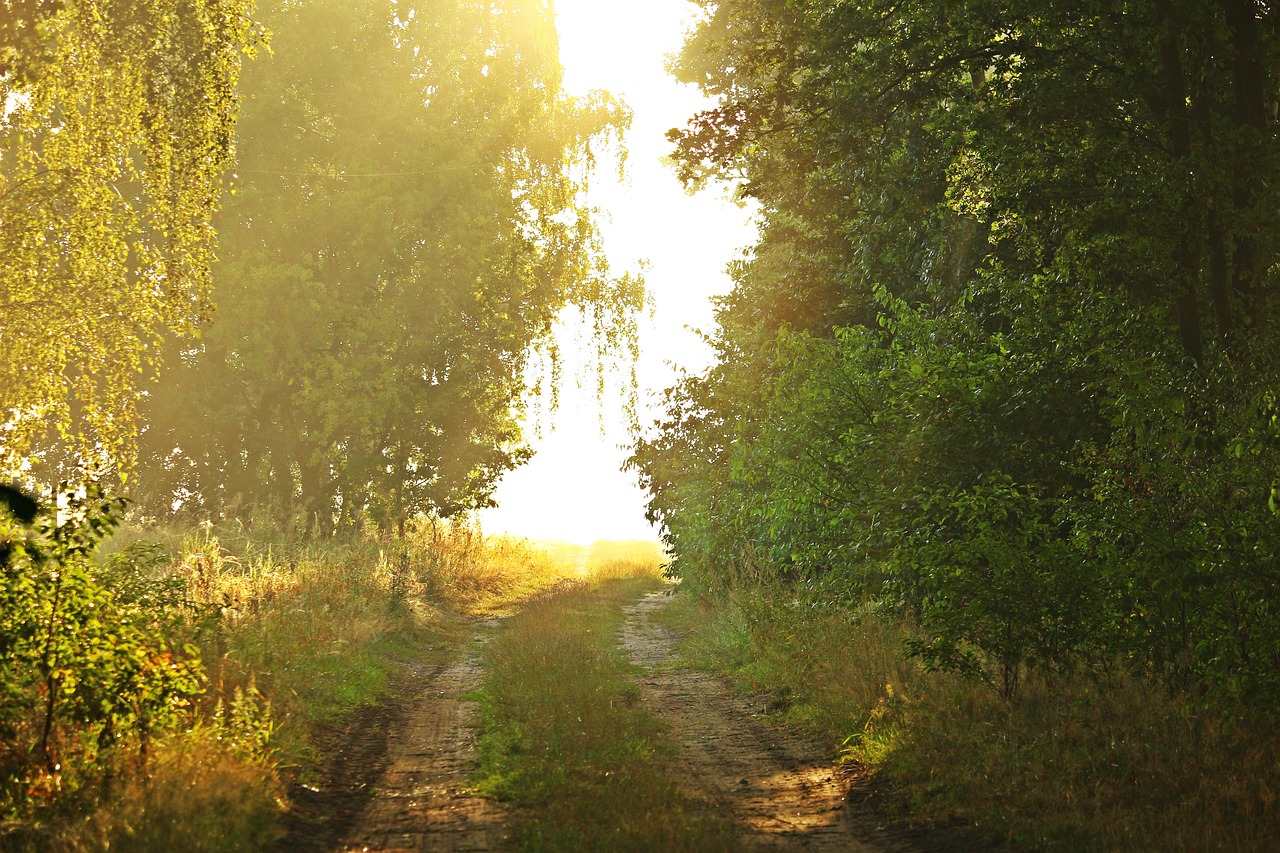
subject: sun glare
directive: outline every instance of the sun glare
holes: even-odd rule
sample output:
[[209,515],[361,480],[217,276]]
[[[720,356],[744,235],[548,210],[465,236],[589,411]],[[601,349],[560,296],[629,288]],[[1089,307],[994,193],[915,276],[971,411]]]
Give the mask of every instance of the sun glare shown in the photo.
[[[589,200],[606,214],[601,226],[611,267],[620,272],[648,264],[645,277],[654,298],[654,320],[642,327],[639,375],[642,426],[653,420],[658,394],[674,380],[676,367],[698,371],[710,363],[710,353],[693,329],[709,329],[712,320],[711,297],[729,290],[725,266],[754,236],[749,214],[714,189],[690,197],[661,159],[670,152],[665,133],[709,104],[697,91],[679,84],[664,71],[667,57],[677,51],[698,10],[685,0],[655,0],[642,4],[612,0],[559,0],[556,6],[566,89],[574,95],[604,89],[623,99],[634,112],[626,177],[616,181],[616,164],[601,163]],[[507,475],[495,496],[500,506],[481,515],[486,530],[587,543],[599,538],[619,539],[656,538],[657,532],[644,519],[644,499],[632,475],[620,471],[631,437],[617,401],[603,400],[604,435],[593,388],[579,389],[569,380],[560,406],[534,444],[536,456],[528,465]],[[566,346],[567,376],[584,359]]]

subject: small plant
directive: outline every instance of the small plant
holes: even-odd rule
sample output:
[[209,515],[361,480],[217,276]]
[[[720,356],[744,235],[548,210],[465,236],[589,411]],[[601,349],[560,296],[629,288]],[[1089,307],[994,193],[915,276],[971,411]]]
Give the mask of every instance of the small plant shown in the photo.
[[55,514],[43,509],[34,513],[0,512],[0,539],[5,545],[5,565],[0,584],[0,786],[4,813],[19,814],[50,804],[61,794],[94,780],[109,781],[113,765],[108,755],[127,746],[136,756],[144,772],[153,740],[175,726],[202,690],[203,671],[191,648],[176,651],[148,628],[144,597],[117,596],[98,579],[94,553],[99,543],[116,527],[123,501],[107,497],[99,485],[91,481],[80,488],[61,487]]

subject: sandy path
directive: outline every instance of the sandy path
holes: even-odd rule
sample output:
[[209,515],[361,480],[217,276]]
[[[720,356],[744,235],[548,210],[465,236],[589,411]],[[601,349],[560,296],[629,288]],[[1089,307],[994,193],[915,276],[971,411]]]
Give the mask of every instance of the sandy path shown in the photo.
[[500,848],[502,839],[502,813],[494,802],[467,793],[464,783],[476,764],[474,745],[477,704],[461,697],[480,685],[479,644],[473,644],[461,660],[444,668],[425,682],[425,690],[413,703],[404,722],[389,733],[387,745],[388,764],[370,799],[339,847],[341,851],[379,853],[488,851]]
[[832,764],[830,754],[770,723],[744,700],[734,695],[725,680],[705,672],[669,667],[677,657],[673,634],[651,617],[673,599],[661,591],[625,608],[627,618],[619,639],[632,661],[646,670],[639,683],[646,710],[668,723],[678,756],[673,768],[679,783],[688,795],[707,799],[741,826],[744,847],[749,850],[866,851],[912,851],[950,849],[983,849],[986,845],[972,846],[972,839],[913,832],[887,825],[868,807],[848,802],[853,775]]

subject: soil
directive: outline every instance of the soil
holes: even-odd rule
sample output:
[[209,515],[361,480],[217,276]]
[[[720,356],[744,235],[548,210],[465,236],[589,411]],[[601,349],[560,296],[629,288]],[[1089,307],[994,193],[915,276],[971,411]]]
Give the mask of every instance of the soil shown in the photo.
[[476,765],[474,747],[477,704],[463,697],[480,685],[479,643],[473,643],[460,660],[448,665],[408,664],[395,686],[394,697],[381,706],[361,709],[349,724],[319,747],[329,757],[325,785],[293,791],[294,809],[281,850],[352,853],[408,853],[412,851],[486,851],[500,848],[502,840],[502,809],[494,802],[468,793],[465,782]]
[[786,697],[742,697],[735,695],[727,681],[710,673],[674,667],[676,635],[652,617],[673,600],[669,593],[657,592],[628,607],[620,641],[633,662],[646,671],[641,680],[641,698],[649,712],[668,723],[678,758],[672,766],[686,795],[703,798],[739,825],[745,849],[756,851],[975,851],[996,849],[990,841],[960,830],[910,827],[892,816],[896,798],[886,784],[856,767],[834,764],[829,751],[782,726],[773,718]]
[[387,700],[377,705],[362,706],[339,723],[321,726],[312,736],[314,746],[321,759],[320,781],[312,783],[295,783],[289,790],[290,809],[285,817],[285,833],[276,848],[281,853],[332,853],[363,810],[387,764],[389,732],[403,723],[412,704],[408,697],[416,696],[437,668],[414,662],[405,664],[405,671],[395,682]]

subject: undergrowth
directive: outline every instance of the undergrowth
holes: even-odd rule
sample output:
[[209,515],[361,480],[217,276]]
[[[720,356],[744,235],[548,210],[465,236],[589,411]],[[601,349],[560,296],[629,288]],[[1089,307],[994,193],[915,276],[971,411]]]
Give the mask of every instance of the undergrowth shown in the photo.
[[901,655],[908,626],[875,614],[776,589],[758,589],[715,602],[689,595],[667,613],[687,634],[682,651],[693,664],[730,673],[741,689],[768,692],[783,699],[787,719],[826,739],[833,753],[890,775],[914,819],[975,826],[1029,848],[1063,850],[1273,849],[1280,820],[1280,742],[1273,727],[1260,727],[1203,713],[1203,704],[1120,673],[1101,680],[1082,676],[1025,674],[1018,696],[1005,700],[992,686],[924,669]]
[[596,553],[593,567],[597,574],[533,602],[510,620],[485,650],[485,681],[480,695],[483,723],[478,747],[481,765],[476,784],[479,791],[514,805],[510,826],[515,850],[632,850],[697,851],[729,849],[735,844],[730,828],[702,805],[682,798],[666,768],[669,760],[660,724],[639,707],[634,671],[615,643],[624,603],[659,587],[657,555],[640,563],[615,555]]
[[[146,629],[198,678],[198,691],[167,731],[140,745],[135,739],[106,751],[62,748],[63,761],[51,771],[19,748],[24,732],[37,732],[39,719],[21,720],[11,726],[17,739],[1,750],[0,848],[17,851],[164,850],[203,851],[260,851],[278,837],[289,784],[312,781],[320,762],[311,745],[314,730],[382,697],[396,671],[410,658],[447,657],[466,631],[469,614],[498,612],[580,570],[526,540],[486,536],[466,525],[421,521],[402,539],[368,535],[317,541],[259,524],[252,532],[238,524],[190,529],[125,528],[100,548],[92,576],[114,608],[146,615]],[[69,717],[59,743],[72,744],[87,736]]]

